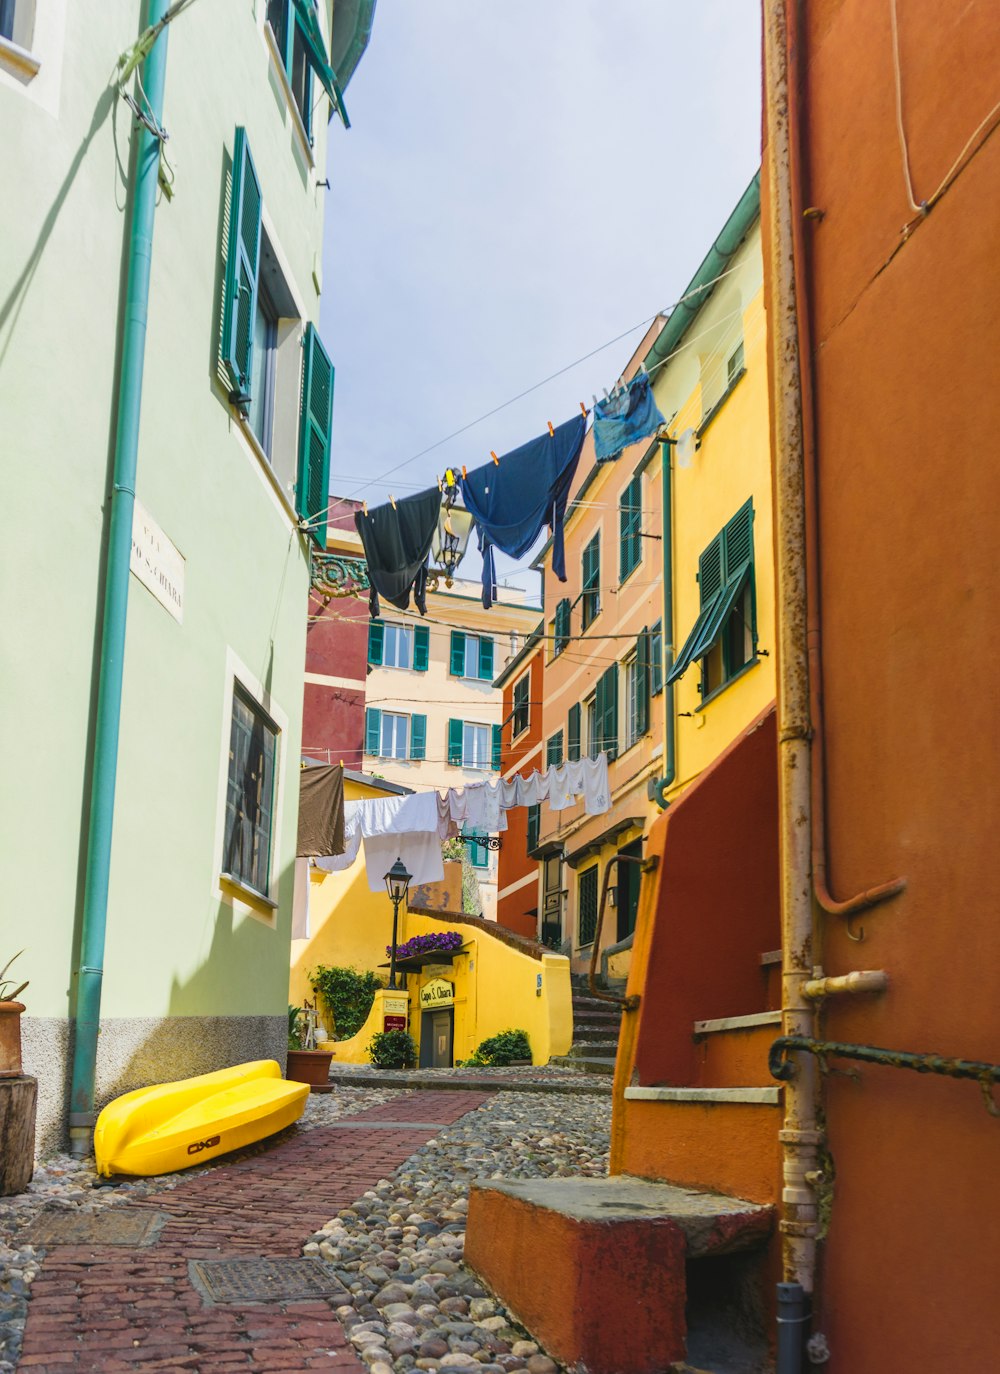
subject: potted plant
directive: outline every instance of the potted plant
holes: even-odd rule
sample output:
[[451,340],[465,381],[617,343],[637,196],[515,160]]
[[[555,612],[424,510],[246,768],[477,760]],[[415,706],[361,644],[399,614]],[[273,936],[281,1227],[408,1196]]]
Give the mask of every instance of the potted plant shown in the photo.
[[14,961],[23,950],[11,958],[0,972],[0,1078],[16,1078],[22,1076],[21,1038],[20,1018],[26,1007],[17,998],[27,985],[26,981],[17,986],[14,979],[8,979],[6,975]]
[[369,1043],[368,1048],[373,1066],[380,1069],[404,1069],[413,1067],[416,1063],[417,1049],[414,1039],[406,1030],[397,1028],[375,1033]]
[[286,1079],[314,1086],[324,1085],[328,1082],[332,1051],[315,1049],[315,1032],[316,1016],[315,1009],[288,1005],[288,1046],[286,1070]]

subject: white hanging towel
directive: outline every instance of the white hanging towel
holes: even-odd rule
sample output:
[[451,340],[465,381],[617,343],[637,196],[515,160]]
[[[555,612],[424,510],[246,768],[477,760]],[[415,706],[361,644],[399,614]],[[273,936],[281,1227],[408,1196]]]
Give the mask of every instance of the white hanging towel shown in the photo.
[[411,874],[411,890],[416,885],[443,881],[444,874],[441,842],[436,831],[431,832],[417,831],[399,834],[385,834],[365,837],[364,846],[366,869],[370,890],[374,892],[385,891],[385,876],[398,858]]

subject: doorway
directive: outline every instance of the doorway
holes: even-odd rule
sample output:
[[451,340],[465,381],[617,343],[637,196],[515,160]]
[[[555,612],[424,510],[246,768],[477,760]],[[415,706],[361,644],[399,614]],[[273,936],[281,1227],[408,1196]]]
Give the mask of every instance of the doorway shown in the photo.
[[622,941],[634,932],[636,923],[641,871],[640,863],[631,861],[642,859],[642,840],[638,839],[621,848],[618,852],[622,860],[617,866],[617,885],[616,896],[617,918],[617,940]]
[[422,1012],[419,1067],[453,1067],[453,1042],[454,1012],[453,1008]]

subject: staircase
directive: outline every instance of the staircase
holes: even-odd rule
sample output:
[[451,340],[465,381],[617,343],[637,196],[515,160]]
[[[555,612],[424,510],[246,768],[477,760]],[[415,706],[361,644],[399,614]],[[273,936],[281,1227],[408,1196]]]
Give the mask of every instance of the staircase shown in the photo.
[[621,1009],[592,995],[586,975],[573,975],[572,980],[573,1043],[567,1055],[553,1057],[549,1063],[581,1072],[611,1076],[614,1072],[621,1020]]

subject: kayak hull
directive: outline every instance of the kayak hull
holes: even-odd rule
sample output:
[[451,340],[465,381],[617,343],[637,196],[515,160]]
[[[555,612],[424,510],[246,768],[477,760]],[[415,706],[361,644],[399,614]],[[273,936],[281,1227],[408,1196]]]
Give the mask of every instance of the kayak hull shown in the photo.
[[149,1176],[179,1171],[256,1142],[288,1126],[302,1115],[309,1092],[308,1086],[283,1080],[277,1061],[261,1060],[171,1083],[155,1085],[130,1092],[109,1103],[98,1116],[94,1139],[98,1173]]

